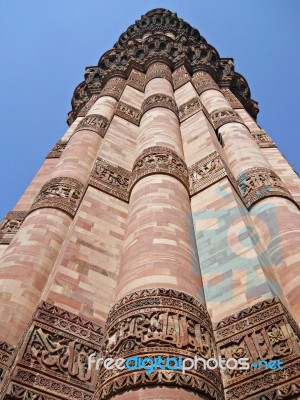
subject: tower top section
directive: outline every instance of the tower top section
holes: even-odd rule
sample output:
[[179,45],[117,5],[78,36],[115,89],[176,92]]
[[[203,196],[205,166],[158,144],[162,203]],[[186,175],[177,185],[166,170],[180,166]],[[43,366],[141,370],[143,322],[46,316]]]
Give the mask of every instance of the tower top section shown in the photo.
[[69,114],[68,124],[74,120],[93,95],[100,94],[107,81],[115,75],[127,79],[132,69],[145,73],[149,65],[155,62],[164,62],[170,67],[172,71],[184,65],[188,72],[192,75],[199,71],[204,71],[210,74],[220,87],[228,87],[237,97],[252,117],[256,118],[258,111],[258,105],[256,101],[252,100],[250,90],[246,79],[234,70],[234,62],[232,58],[221,58],[216,49],[212,46],[200,35],[199,31],[191,26],[169,10],[161,8],[157,8],[146,13],[123,33],[113,48],[102,55],[97,66],[86,67],[85,80],[76,87],[72,100],[72,110]]

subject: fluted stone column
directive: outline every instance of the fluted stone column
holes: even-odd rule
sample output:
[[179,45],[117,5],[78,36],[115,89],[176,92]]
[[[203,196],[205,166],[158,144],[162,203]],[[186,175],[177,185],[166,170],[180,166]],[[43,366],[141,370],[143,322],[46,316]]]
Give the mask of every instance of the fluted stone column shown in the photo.
[[109,80],[99,98],[76,128],[49,180],[43,187],[34,202],[29,214],[25,219],[21,227],[1,259],[0,272],[0,340],[15,346],[29,323],[40,300],[46,283],[51,277],[51,272],[63,243],[67,235],[68,229],[82,197],[104,135],[114,112],[117,101],[111,93],[112,84]]
[[228,164],[238,184],[238,188],[258,233],[260,241],[268,253],[282,290],[294,317],[300,322],[299,294],[300,286],[300,271],[299,267],[300,257],[298,249],[300,242],[300,216],[299,211],[290,194],[280,179],[272,169],[262,152],[253,139],[249,131],[227,101],[222,93],[215,88],[212,78],[207,74],[205,78],[208,86],[203,87],[204,91],[199,93],[201,101],[209,114],[212,123],[217,131],[225,152]]
[[[174,98],[171,72],[168,66],[162,63],[154,63],[149,66],[146,78],[145,98],[142,109],[142,116],[136,154],[136,160],[133,167],[128,220],[123,247],[118,285],[116,292],[117,302],[109,314],[107,320],[106,357],[153,357],[160,355],[166,357],[193,356],[214,357],[214,348],[211,323],[204,304],[202,283],[193,229],[188,191],[187,170],[184,160],[177,110]],[[115,369],[111,372],[104,370],[100,371],[100,383],[94,399],[103,399],[115,394],[114,398],[123,399],[197,399],[211,397],[222,398],[219,373],[213,372],[214,380],[208,377],[205,371],[188,371],[188,379],[179,371],[156,371],[148,377],[144,371],[119,371]]]

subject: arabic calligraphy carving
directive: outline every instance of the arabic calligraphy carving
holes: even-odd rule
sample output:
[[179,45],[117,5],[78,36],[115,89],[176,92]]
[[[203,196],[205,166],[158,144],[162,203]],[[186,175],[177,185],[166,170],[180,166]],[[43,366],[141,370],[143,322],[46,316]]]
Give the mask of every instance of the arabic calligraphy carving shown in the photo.
[[87,115],[82,121],[81,120],[74,132],[75,133],[81,130],[90,130],[98,134],[103,138],[104,137],[109,124],[109,122],[107,118],[103,116],[96,114],[89,114],[91,115]]
[[173,74],[173,78],[174,90],[176,90],[182,86],[186,83],[190,81],[190,76],[184,66],[181,66],[175,70]]
[[40,192],[37,196],[32,206],[31,211],[41,208],[50,207],[57,208],[62,210],[66,212],[72,216],[75,215],[76,210],[80,200],[83,190],[83,184],[77,180],[73,178],[65,177],[59,178],[53,178],[47,183],[43,186]]
[[127,81],[127,84],[138,90],[142,92],[144,92],[145,84],[145,74],[143,74],[143,73],[133,69],[131,72],[129,77]]
[[142,116],[147,111],[153,108],[160,107],[166,108],[172,111],[178,116],[178,111],[175,100],[172,98],[164,94],[154,94],[145,99],[142,105]]
[[115,114],[138,126],[139,126],[141,113],[139,112],[141,111],[132,106],[123,102],[119,101]]
[[10,211],[5,217],[0,225],[0,244],[9,244],[19,229],[26,216],[29,213],[26,211]]
[[67,144],[67,142],[64,142],[60,140],[61,141],[58,141],[49,153],[46,158],[60,158],[61,155]]
[[261,148],[265,148],[276,147],[275,143],[272,140],[262,129],[261,131],[252,133],[252,135],[254,139]]
[[168,65],[161,63],[157,62],[159,63],[152,63],[148,68],[146,75],[146,84],[151,80],[155,78],[163,78],[167,80],[173,85],[172,74]]
[[217,129],[227,123],[233,122],[237,122],[242,123],[242,120],[238,114],[233,110],[231,109],[221,108],[217,110],[212,112],[209,117],[215,129]]
[[179,116],[180,122],[182,122],[202,109],[200,100],[198,99],[200,98],[195,97],[190,100],[179,107]]

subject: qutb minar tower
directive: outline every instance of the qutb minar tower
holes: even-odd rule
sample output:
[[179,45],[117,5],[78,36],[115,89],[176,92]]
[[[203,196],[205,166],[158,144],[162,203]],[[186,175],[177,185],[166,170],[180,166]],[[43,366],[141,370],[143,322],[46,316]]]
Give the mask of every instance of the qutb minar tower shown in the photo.
[[[102,56],[97,66],[86,68],[85,79],[75,90],[68,119],[69,128],[47,156],[44,163],[13,210],[8,213],[0,226],[0,398],[7,400],[145,400],[248,399],[275,400],[300,398],[300,253],[299,178],[268,135],[256,122],[258,107],[243,76],[235,72],[233,58],[221,58],[216,50],[197,31],[171,11],[156,8],[146,14],[122,34],[114,47]],[[251,367],[246,370],[224,368],[206,369],[200,364],[185,371],[169,367],[155,369],[151,374],[140,368],[90,368],[90,358],[132,359],[136,356],[169,358],[235,359],[249,358]],[[283,368],[256,367],[261,360],[283,363]]]

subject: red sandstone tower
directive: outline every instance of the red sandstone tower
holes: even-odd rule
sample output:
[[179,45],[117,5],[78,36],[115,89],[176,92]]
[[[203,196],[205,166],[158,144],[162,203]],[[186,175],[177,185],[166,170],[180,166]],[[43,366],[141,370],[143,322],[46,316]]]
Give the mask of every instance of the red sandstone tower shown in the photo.
[[[256,123],[257,103],[251,99],[247,82],[234,68],[233,58],[220,58],[218,53],[197,31],[168,10],[157,9],[149,12],[122,34],[114,48],[103,55],[97,66],[87,68],[84,81],[75,89],[68,121],[69,129],[50,152],[41,168],[13,210],[6,215],[0,230],[0,374],[2,399],[43,400],[119,400],[273,399],[296,398],[300,393],[300,309],[299,304],[300,292],[299,243],[300,217],[297,201],[300,197],[299,179],[270,138]],[[224,359],[248,357],[253,364],[261,359],[284,361],[284,370],[205,370],[201,368],[187,371],[158,370],[149,375],[142,371],[88,369],[88,357],[95,352],[97,356],[127,359],[134,356],[191,357],[198,356],[207,359],[220,356]]]

